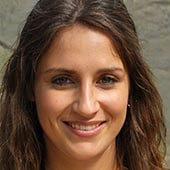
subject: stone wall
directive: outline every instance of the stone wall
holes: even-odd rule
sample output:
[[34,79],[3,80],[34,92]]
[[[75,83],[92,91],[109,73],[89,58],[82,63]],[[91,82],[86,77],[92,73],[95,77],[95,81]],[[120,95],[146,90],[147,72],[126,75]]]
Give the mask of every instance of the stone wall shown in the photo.
[[[146,60],[150,66],[155,75],[155,80],[158,88],[163,98],[165,106],[165,113],[168,129],[168,134],[170,134],[170,94],[169,90],[170,84],[170,0],[124,0],[136,24],[137,29],[140,41],[143,54]],[[18,33],[21,29],[23,25],[25,18],[32,7],[36,0],[0,0],[0,42],[3,42],[6,46],[1,45],[0,50],[0,68],[8,57],[10,53],[7,48],[14,43],[16,39]],[[168,148],[167,159],[170,167],[170,136],[168,135],[167,144],[168,144]]]

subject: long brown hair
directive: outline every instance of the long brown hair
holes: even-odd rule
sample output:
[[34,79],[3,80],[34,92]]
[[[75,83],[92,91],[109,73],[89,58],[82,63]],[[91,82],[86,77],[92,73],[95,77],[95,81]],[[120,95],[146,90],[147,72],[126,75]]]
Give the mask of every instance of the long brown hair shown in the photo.
[[164,123],[164,119],[162,111],[162,100],[152,80],[152,74],[148,67],[141,56],[139,44],[135,26],[122,0],[40,0],[35,6],[27,19],[24,27],[19,38],[18,44],[7,64],[6,70],[3,78],[1,90],[0,121],[0,170],[42,170],[45,158],[45,146],[41,128],[37,116],[35,105],[30,99],[33,94],[34,80],[37,66],[42,55],[46,52],[50,45],[54,36],[57,36],[57,33],[64,28],[77,23],[96,29],[105,33],[109,36],[117,50],[126,69],[130,78],[130,92],[129,99],[130,107],[128,108],[126,120],[124,125],[116,140],[117,158],[120,169],[139,170],[162,170],[165,151],[165,142],[166,128]]

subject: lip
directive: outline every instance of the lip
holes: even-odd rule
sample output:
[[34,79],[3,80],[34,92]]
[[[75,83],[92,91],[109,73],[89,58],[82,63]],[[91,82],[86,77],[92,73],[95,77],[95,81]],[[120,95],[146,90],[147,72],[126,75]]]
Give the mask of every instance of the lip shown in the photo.
[[98,135],[104,127],[104,126],[106,122],[107,121],[92,121],[88,122],[76,121],[63,121],[63,122],[67,128],[68,128],[70,132],[77,136],[82,137],[92,137]]

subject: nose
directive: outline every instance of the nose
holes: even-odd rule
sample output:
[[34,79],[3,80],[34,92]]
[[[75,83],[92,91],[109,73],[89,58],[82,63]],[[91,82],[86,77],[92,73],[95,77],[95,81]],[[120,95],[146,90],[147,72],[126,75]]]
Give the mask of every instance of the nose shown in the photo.
[[76,96],[76,99],[73,104],[73,108],[74,112],[75,112],[83,117],[87,118],[91,118],[92,117],[99,111],[100,107],[99,101],[98,100],[97,95],[95,91],[94,87],[91,86],[91,85],[87,85],[79,89],[79,91]]

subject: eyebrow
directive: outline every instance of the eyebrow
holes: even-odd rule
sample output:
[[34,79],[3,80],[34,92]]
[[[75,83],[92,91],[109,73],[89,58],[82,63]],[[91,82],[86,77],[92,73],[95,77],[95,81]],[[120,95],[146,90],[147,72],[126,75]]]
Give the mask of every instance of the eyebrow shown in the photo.
[[124,73],[124,69],[120,67],[114,67],[114,66],[110,68],[106,68],[100,69],[96,72],[99,73],[115,72],[119,72]]
[[[47,74],[56,72],[57,73],[73,74],[75,74],[78,72],[76,70],[64,68],[57,68],[53,67],[55,68],[50,68],[44,71],[43,73]],[[97,74],[111,72],[117,72],[124,73],[124,69],[120,67],[113,67],[115,66],[108,68],[104,68],[97,70]]]
[[56,72],[63,73],[72,74],[76,74],[76,71],[74,70],[63,68],[50,68],[44,71],[45,74]]

